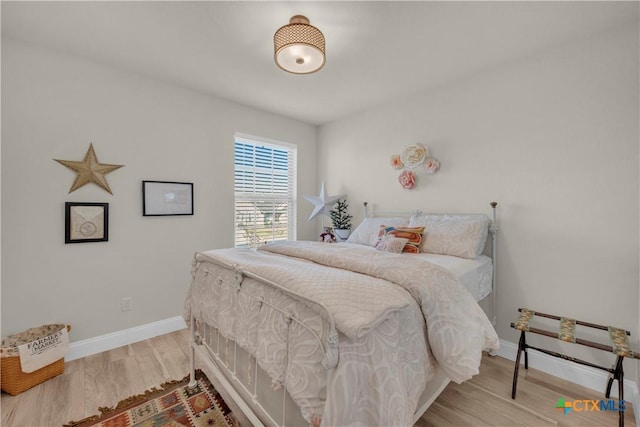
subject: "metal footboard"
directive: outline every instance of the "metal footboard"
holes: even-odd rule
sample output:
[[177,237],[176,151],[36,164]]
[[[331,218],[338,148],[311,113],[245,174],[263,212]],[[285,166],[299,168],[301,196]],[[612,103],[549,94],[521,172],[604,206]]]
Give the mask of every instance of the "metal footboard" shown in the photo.
[[[224,389],[248,420],[252,426],[282,426],[291,425],[287,421],[287,399],[285,387],[278,391],[271,392],[279,395],[278,399],[281,403],[280,411],[265,407],[260,401],[258,391],[261,384],[259,367],[255,358],[250,356],[248,372],[251,378],[250,387],[246,386],[241,379],[241,375],[238,371],[240,363],[237,359],[238,353],[237,344],[232,340],[223,337],[216,328],[200,322],[195,329],[192,344],[192,355],[195,359],[196,354],[206,361],[211,362],[207,366],[208,370],[213,372],[216,380]],[[198,322],[194,317],[191,321]],[[255,412],[256,407],[260,416]]]
[[[209,367],[213,372],[239,408],[253,425],[285,426],[290,425],[287,421],[287,392],[284,386],[281,391],[273,391],[273,393],[282,393],[282,407],[276,409],[260,401],[258,391],[265,378],[261,378],[258,361],[254,355],[248,355],[247,372],[238,373],[241,371],[238,359],[239,346],[235,341],[224,336],[215,327],[195,318],[192,310],[190,326],[191,336],[190,369],[191,383],[195,385],[196,352],[201,356],[213,362]],[[315,338],[319,347],[323,352],[322,365],[327,370],[333,369],[338,364],[338,335],[333,318],[324,305],[309,299],[251,272],[242,271],[237,265],[228,265],[219,260],[207,259],[207,261],[235,272],[233,282],[220,278],[216,278],[216,285],[229,286],[236,292],[241,293],[253,300],[260,306],[265,305],[276,311],[287,325],[296,323]],[[325,342],[312,328],[290,313],[243,288],[244,278],[251,278],[262,284],[276,289],[286,295],[316,310],[328,325],[328,335]],[[194,259],[192,287],[195,282],[197,269],[200,262]],[[248,379],[246,384],[240,379],[239,374]],[[257,415],[253,408],[257,408],[263,418]],[[286,360],[285,367],[290,363]],[[296,404],[296,411],[300,411]],[[294,404],[290,398],[290,403]]]

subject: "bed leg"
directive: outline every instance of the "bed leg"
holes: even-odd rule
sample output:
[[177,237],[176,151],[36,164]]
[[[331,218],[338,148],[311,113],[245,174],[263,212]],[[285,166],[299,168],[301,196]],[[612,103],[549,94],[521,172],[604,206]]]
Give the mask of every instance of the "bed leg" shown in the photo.
[[193,315],[191,315],[190,330],[190,372],[189,370],[190,380],[188,386],[191,387],[195,387],[197,383],[195,376],[195,347],[196,343],[195,338],[195,319]]

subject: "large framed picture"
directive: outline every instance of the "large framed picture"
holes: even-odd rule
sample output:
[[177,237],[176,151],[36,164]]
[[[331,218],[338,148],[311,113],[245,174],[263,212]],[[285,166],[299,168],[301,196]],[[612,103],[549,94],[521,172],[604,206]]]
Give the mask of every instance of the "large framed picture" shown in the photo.
[[108,241],[108,225],[109,203],[91,203],[65,202],[65,243],[82,243]]
[[188,183],[161,181],[142,181],[143,216],[194,215],[193,202],[193,183]]

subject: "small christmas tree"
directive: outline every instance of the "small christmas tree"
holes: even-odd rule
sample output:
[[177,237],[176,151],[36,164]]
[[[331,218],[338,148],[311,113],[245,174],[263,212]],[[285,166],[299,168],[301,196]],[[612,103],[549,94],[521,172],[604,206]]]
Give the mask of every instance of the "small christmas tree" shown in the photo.
[[342,200],[338,200],[330,212],[330,216],[334,227],[334,229],[340,229],[351,230],[351,223],[352,215],[348,214],[348,205],[346,199]]

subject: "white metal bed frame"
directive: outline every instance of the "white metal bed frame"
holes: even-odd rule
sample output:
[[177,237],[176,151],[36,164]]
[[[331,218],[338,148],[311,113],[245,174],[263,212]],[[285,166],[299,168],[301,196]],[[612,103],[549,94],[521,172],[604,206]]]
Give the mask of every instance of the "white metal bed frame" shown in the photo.
[[[190,385],[194,387],[196,365],[205,372],[242,424],[248,423],[254,426],[294,426],[306,424],[298,407],[288,394],[284,386],[281,392],[270,390],[271,378],[259,368],[257,360],[242,349],[233,340],[225,338],[215,327],[206,324],[195,318],[192,311],[190,322]],[[304,297],[260,276],[217,261],[222,266],[235,271],[234,283],[225,283],[234,288],[236,292],[241,292],[262,304],[266,304],[280,313],[288,324],[295,322],[316,337],[318,344],[325,354],[322,360],[323,367],[329,371],[338,364],[338,335],[332,315],[322,304]],[[323,343],[313,330],[290,314],[243,289],[241,285],[245,277],[251,278],[272,287],[295,299],[317,307],[327,321],[330,329],[326,342]],[[414,413],[413,424],[419,419],[450,382],[439,368],[434,379],[429,382],[419,401],[419,409]],[[496,202],[491,202],[491,219],[489,229],[491,245],[490,252],[493,261],[492,290],[493,295],[492,324],[496,322],[495,296],[496,292],[496,269],[497,239]],[[422,212],[369,212],[367,202],[364,202],[365,217],[390,215],[397,216],[405,216]],[[239,363],[238,358],[247,360],[246,371],[243,363]],[[275,408],[281,409],[280,415],[273,413]],[[280,399],[281,403],[273,404],[273,398]],[[452,215],[470,215],[468,214],[448,214]],[[218,283],[222,284],[222,279],[218,279]],[[261,382],[267,383],[261,386]]]

